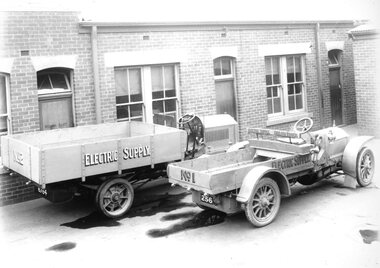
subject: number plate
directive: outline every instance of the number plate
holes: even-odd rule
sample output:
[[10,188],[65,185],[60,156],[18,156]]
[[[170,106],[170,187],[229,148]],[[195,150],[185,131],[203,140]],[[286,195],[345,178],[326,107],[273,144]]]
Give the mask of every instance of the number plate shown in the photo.
[[47,189],[43,189],[39,187],[37,188],[38,194],[39,192],[42,196],[46,197],[47,195]]
[[207,194],[201,194],[200,197],[200,201],[208,204],[214,204],[214,197]]

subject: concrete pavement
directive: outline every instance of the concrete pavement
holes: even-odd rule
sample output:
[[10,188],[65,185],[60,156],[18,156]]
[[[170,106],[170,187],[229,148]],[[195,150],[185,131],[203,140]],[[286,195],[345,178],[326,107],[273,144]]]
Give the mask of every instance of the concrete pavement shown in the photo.
[[[36,200],[0,208],[1,226],[1,239],[0,244],[1,264],[12,267],[99,267],[122,266],[187,267],[363,267],[380,267],[380,246],[378,234],[380,230],[380,168],[376,168],[374,182],[369,187],[354,189],[343,187],[344,177],[340,175],[307,187],[296,184],[292,189],[293,196],[282,199],[280,213],[272,224],[263,228],[253,228],[246,219],[244,213],[231,216],[204,211],[192,204],[190,196],[181,188],[171,188],[167,185],[162,185],[137,194],[135,204],[128,216],[119,220],[110,220],[102,218],[94,211],[92,202],[85,199],[79,199],[63,204],[53,204],[43,199]],[[380,163],[379,140],[373,140],[369,145]]]

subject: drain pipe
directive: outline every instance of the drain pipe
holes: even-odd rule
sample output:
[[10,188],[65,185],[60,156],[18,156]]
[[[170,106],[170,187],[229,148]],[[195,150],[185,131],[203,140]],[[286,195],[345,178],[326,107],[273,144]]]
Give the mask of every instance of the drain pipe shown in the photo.
[[323,95],[322,82],[321,61],[320,52],[320,24],[318,21],[315,26],[315,33],[316,53],[316,60],[318,85],[319,97],[319,109],[321,124],[320,124],[323,129],[325,124],[324,105]]
[[98,37],[97,32],[97,26],[92,26],[91,36],[92,52],[93,73],[94,81],[95,104],[96,119],[96,123],[99,124],[102,122],[101,114],[101,110],[100,89],[99,75],[98,54],[98,50],[97,41]]

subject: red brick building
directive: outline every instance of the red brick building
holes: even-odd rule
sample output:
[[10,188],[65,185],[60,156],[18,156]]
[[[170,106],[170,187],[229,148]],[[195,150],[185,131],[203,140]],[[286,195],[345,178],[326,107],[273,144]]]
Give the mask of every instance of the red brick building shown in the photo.
[[380,83],[379,72],[379,63],[380,57],[379,53],[380,41],[380,30],[373,25],[361,25],[349,31],[349,35],[353,41],[353,49],[355,65],[355,82],[357,106],[357,115],[358,133],[361,135],[374,135],[380,138],[380,96],[379,87]]
[[[250,22],[125,23],[112,23],[81,21],[76,12],[7,12],[0,14],[3,18],[0,33],[1,127],[3,134],[16,133],[124,120],[138,120],[173,125],[181,115],[192,112],[201,115],[228,113],[235,117],[239,124],[240,138],[245,140],[247,127],[269,127],[287,129],[299,118],[309,116],[314,119],[315,129],[336,124],[351,124],[356,122],[356,105],[355,96],[352,40],[347,38],[347,31],[354,26],[352,21]],[[0,179],[0,204],[8,204],[34,197],[31,190],[22,186],[23,180],[13,180]]]

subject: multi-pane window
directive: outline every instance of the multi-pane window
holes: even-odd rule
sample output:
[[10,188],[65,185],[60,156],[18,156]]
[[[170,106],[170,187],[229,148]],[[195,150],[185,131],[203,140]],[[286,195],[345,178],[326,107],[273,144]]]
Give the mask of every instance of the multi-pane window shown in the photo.
[[220,57],[222,58],[215,59],[214,62],[214,75],[215,77],[222,76],[227,76],[225,75],[231,76],[232,74],[232,60],[228,57]]
[[37,75],[37,79],[38,91],[39,94],[45,94],[63,92],[70,90],[69,81],[67,75],[63,73],[42,73]]
[[72,101],[71,78],[71,72],[69,69],[59,68],[50,68],[52,69],[47,69],[37,72],[37,84],[39,100],[40,124],[41,131],[42,130],[61,128],[65,128],[74,126],[74,122]]
[[151,72],[153,109],[153,116],[164,116],[167,118],[171,117],[176,123],[177,107],[177,99],[175,77],[175,70],[174,65],[165,65],[163,66],[157,66],[151,67]]
[[132,120],[143,121],[172,126],[176,126],[178,114],[178,102],[176,66],[173,64],[168,64],[164,65],[160,65],[136,67],[131,67],[115,68],[116,103],[117,115],[118,121]]
[[336,49],[328,51],[328,57],[329,67],[334,66],[338,66],[340,65],[341,51]]
[[279,58],[270,57],[265,59],[266,67],[266,82],[267,98],[268,114],[274,114],[282,112],[281,86],[280,79],[280,69]]
[[287,68],[287,78],[288,100],[288,105],[289,111],[291,111],[303,109],[303,82],[301,68],[301,56],[291,56],[286,58]]
[[0,135],[3,134],[7,134],[8,132],[8,109],[9,109],[8,105],[7,86],[8,83],[6,75],[0,74]]
[[216,110],[218,114],[229,114],[236,119],[237,119],[236,113],[235,94],[234,66],[234,58],[230,57],[220,57],[213,60],[214,70],[214,75],[216,94]]
[[128,120],[143,121],[143,98],[142,89],[141,68],[120,68],[115,70],[115,75],[116,97],[116,104],[117,118],[121,121]]
[[293,56],[287,56],[267,57],[265,58],[266,72],[266,86],[267,100],[268,116],[286,115],[286,114],[305,110],[305,91],[304,86],[303,63],[303,56],[299,55],[295,55]]

